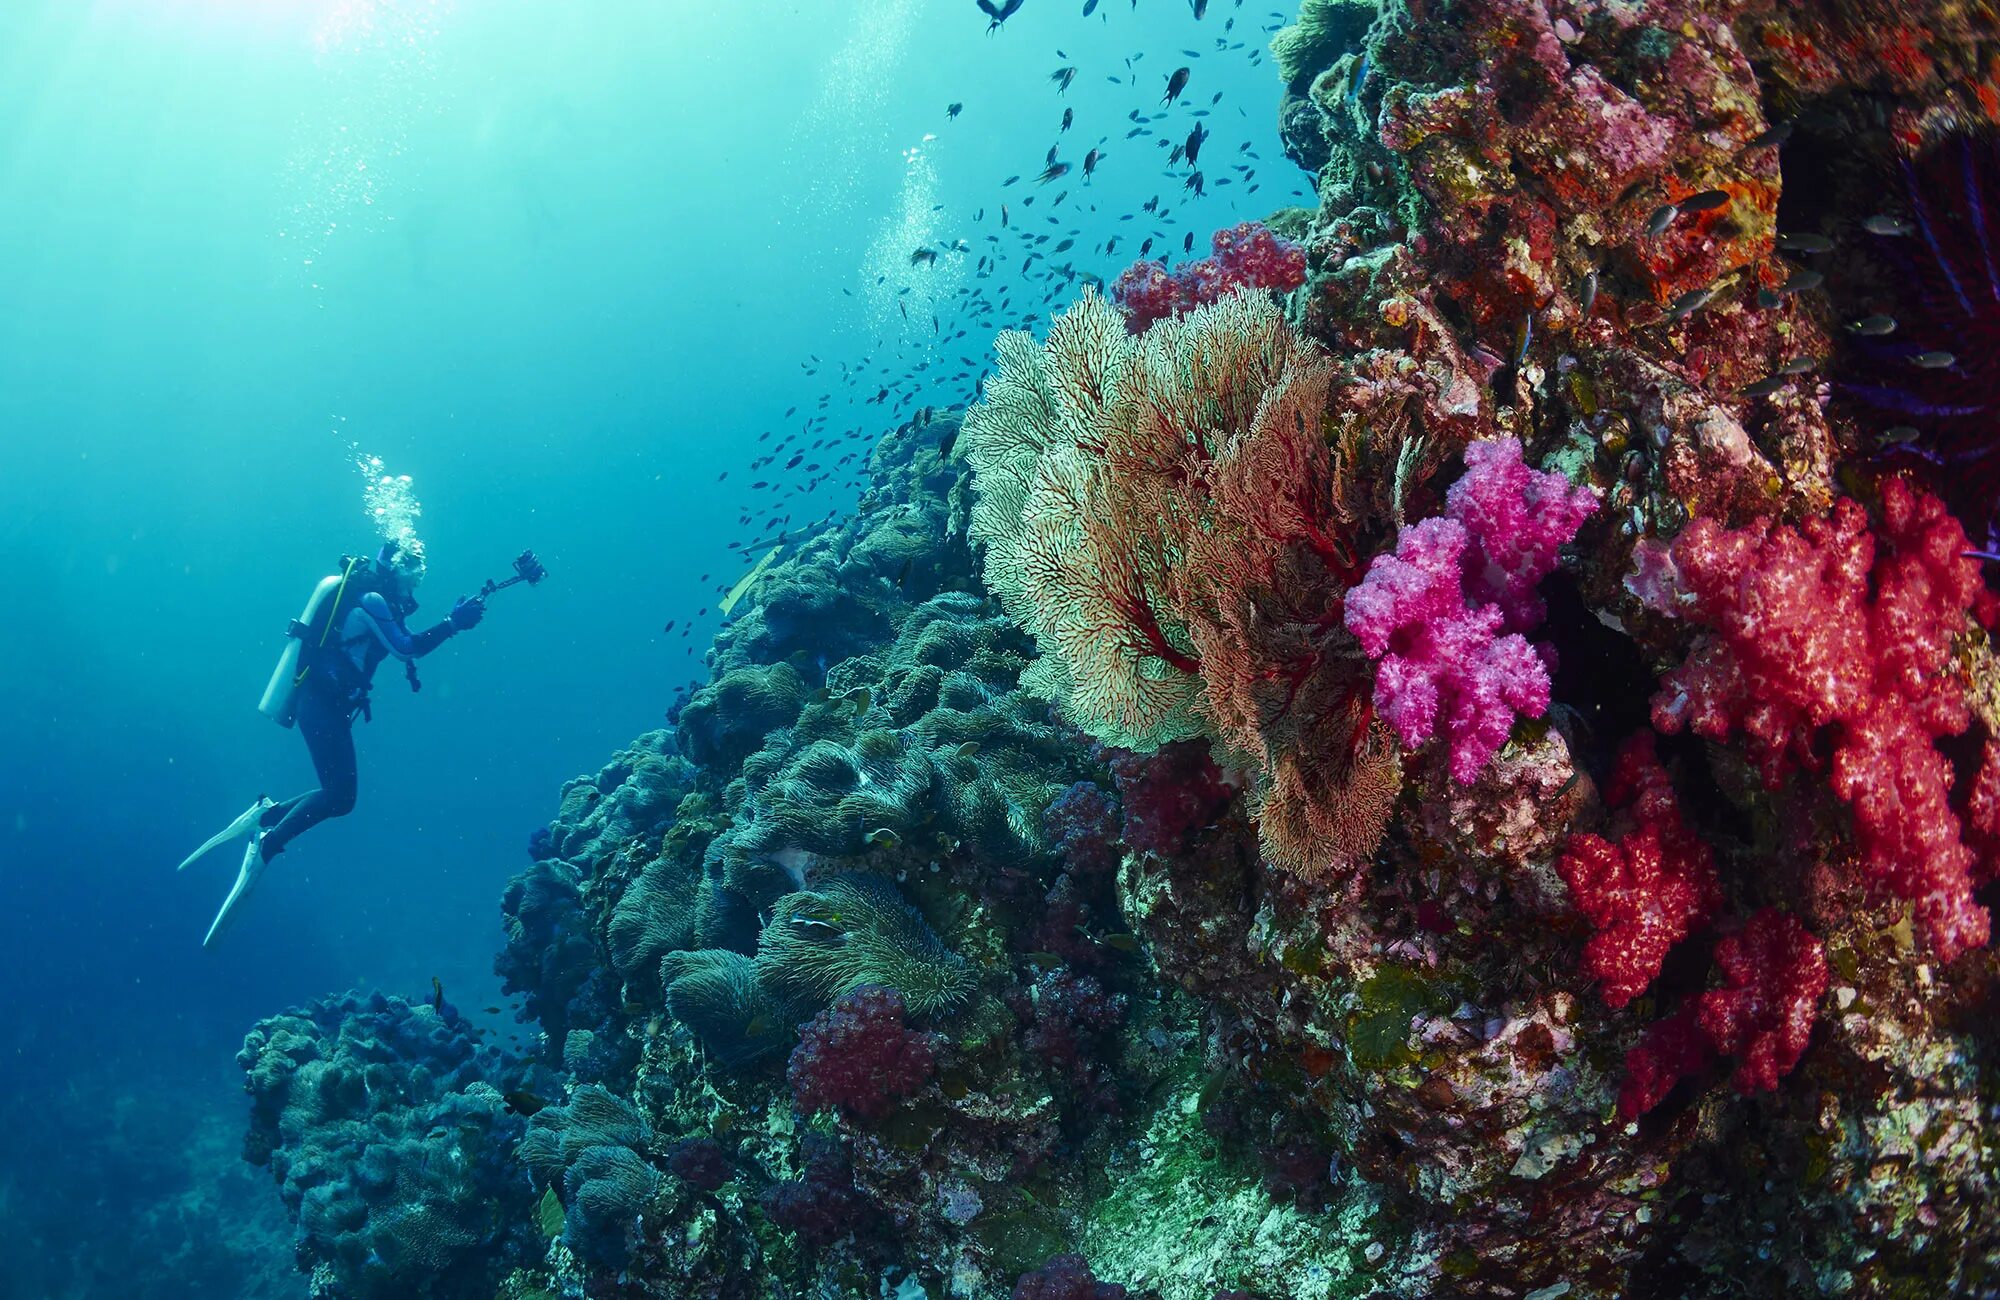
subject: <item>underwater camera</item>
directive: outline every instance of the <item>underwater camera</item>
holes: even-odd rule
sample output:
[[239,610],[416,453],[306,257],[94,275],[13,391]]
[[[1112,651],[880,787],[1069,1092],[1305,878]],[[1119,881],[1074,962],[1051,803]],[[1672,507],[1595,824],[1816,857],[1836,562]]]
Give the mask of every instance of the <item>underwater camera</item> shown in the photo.
[[480,590],[477,598],[482,600],[499,590],[524,582],[531,586],[538,584],[547,574],[547,570],[531,550],[525,550],[512,561],[514,576],[506,580],[497,582],[489,578]]

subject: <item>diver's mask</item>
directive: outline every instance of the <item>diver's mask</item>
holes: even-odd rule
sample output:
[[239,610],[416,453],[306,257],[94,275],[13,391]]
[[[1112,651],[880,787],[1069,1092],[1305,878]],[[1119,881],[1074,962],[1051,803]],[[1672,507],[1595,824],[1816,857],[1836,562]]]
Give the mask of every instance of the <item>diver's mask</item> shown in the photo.
[[392,590],[386,594],[398,616],[406,616],[417,608],[414,592],[423,580],[426,566],[421,548],[391,540],[384,544],[376,558],[377,567],[391,579]]

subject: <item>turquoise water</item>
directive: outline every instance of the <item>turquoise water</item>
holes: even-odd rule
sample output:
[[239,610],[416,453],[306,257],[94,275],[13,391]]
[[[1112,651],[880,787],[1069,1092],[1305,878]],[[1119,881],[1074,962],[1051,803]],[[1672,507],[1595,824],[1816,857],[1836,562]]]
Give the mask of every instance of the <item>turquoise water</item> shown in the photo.
[[[1150,234],[1160,251],[1310,196],[1277,144],[1266,32],[1285,15],[1217,3],[1200,22],[1181,0],[1107,0],[1086,20],[1081,0],[1031,0],[996,34],[970,1],[525,4],[516,0],[16,0],[0,12],[0,596],[11,626],[0,668],[0,1082],[13,1136],[0,1147],[0,1297],[302,1295],[274,1188],[236,1157],[245,1107],[232,1055],[250,1022],[284,1006],[352,985],[425,996],[434,977],[469,1011],[497,1002],[498,897],[568,775],[596,768],[699,678],[718,598],[748,566],[742,547],[854,503],[858,458],[822,480],[749,463],[823,409],[837,456],[864,450],[921,406],[970,401],[997,327],[1044,320],[1092,275],[1112,279]],[[360,806],[304,838],[275,865],[225,944],[197,946],[233,869],[218,856],[176,879],[173,863],[261,791],[282,797],[311,784],[301,743],[254,710],[289,619],[340,555],[375,548],[357,455],[411,478],[429,559],[422,623],[533,546],[552,577],[497,597],[485,624],[425,663],[421,695],[381,672],[374,723],[359,727]],[[1195,69],[1187,95],[1157,127],[1175,141],[1205,111],[1207,196],[1187,201],[1159,136],[1127,137],[1180,65]],[[1057,139],[1073,164],[1094,144],[1107,154],[1092,182],[1032,183]],[[1003,256],[984,280],[972,268],[997,232]],[[1023,234],[1053,236],[1025,273]],[[947,248],[932,266],[910,264],[916,247]],[[1050,72],[1085,70],[1059,95]]]

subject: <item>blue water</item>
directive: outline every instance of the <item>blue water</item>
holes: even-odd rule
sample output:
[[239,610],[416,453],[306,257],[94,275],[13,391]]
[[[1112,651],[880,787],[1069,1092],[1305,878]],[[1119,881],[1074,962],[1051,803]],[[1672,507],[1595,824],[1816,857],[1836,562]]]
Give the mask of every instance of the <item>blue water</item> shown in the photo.
[[[1081,288],[1047,264],[1112,279],[1151,233],[1167,248],[1309,196],[1275,140],[1276,73],[1257,55],[1282,13],[1217,5],[1198,23],[1183,0],[1031,1],[996,35],[970,0],[527,3],[522,0],[9,0],[0,12],[0,668],[0,1107],[1,1297],[302,1295],[274,1188],[236,1157],[245,1107],[232,1054],[258,1016],[346,986],[422,994],[436,976],[462,1008],[494,1004],[499,892],[568,775],[596,768],[698,678],[719,595],[747,568],[740,544],[852,504],[854,480],[749,471],[748,462],[825,406],[836,455],[865,448],[920,405],[969,401],[996,327],[1043,319]],[[197,945],[235,867],[224,853],[176,878],[174,862],[262,791],[281,797],[312,784],[302,744],[254,711],[289,618],[342,554],[374,549],[356,450],[413,479],[430,560],[424,620],[534,546],[552,577],[497,597],[484,625],[426,662],[421,695],[384,670],[373,723],[359,727],[360,806],[292,846],[215,952]],[[1188,202],[1155,137],[1125,138],[1181,64],[1196,70],[1185,100],[1158,124],[1175,141],[1206,108],[1208,197]],[[1061,157],[1107,152],[1094,182],[1033,185],[1065,105],[1076,111]],[[1078,247],[1021,272],[1021,232],[1070,235]],[[1005,201],[1012,221],[993,277],[971,277]],[[908,252],[958,239],[973,249],[912,268]],[[974,317],[958,290],[978,287],[1013,310]],[[1048,79],[1066,64],[1081,70],[1065,96]]]

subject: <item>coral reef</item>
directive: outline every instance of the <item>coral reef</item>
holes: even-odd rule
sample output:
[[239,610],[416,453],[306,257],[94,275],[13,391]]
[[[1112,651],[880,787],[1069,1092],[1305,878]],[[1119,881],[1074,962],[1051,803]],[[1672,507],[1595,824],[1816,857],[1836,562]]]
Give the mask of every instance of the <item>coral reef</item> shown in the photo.
[[[2000,116],[1989,12],[1959,6],[1503,0],[1310,0],[1274,42],[1286,152],[1314,173],[1319,205],[1219,233],[1207,262],[1133,267],[1109,302],[1088,288],[1036,336],[1003,333],[996,368],[965,416],[927,410],[880,440],[858,509],[791,537],[708,654],[709,682],[595,777],[573,781],[505,896],[500,974],[542,1036],[532,1063],[479,1049],[449,1011],[349,998],[268,1022],[252,1036],[253,1158],[270,1161],[301,1224],[301,1258],[344,1294],[1055,1297],[1311,1299],[2000,1294],[1992,906],[2000,870],[2000,605],[1985,585],[1987,401],[1992,162],[1972,124]],[[524,1121],[500,1097],[524,1078],[549,1102]]]
[[508,1108],[499,1089],[514,1064],[479,1043],[470,1026],[448,1003],[436,1009],[376,993],[327,999],[261,1022],[248,1036],[238,1059],[253,1106],[243,1154],[254,1165],[268,1166],[297,1225],[297,1262],[315,1277],[314,1295],[333,1297],[489,1297],[508,1263],[527,1258],[529,1196],[508,1156],[522,1123]]

